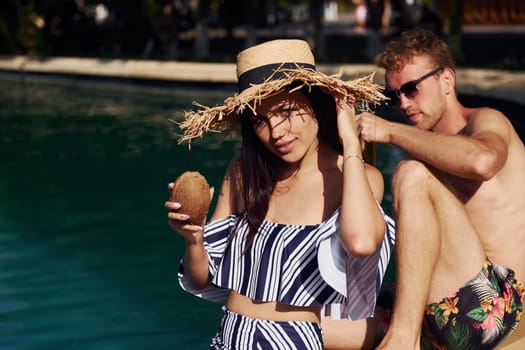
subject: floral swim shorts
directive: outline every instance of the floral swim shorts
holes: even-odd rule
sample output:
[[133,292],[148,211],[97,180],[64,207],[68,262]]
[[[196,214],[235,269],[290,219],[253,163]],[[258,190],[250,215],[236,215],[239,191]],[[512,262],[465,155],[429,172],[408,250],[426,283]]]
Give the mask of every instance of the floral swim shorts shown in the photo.
[[427,306],[425,312],[421,342],[421,349],[492,349],[512,331],[517,327],[523,308],[525,293],[522,285],[516,281],[513,271],[504,266],[492,263],[486,260],[482,270],[475,277],[456,292],[437,303],[433,303]]
[[[420,342],[421,349],[455,350],[460,349],[492,349],[517,327],[522,312],[525,299],[525,288],[514,278],[514,271],[504,266],[492,263],[487,259],[482,269],[477,276],[468,282],[455,293],[443,299],[439,302],[427,305],[423,321],[422,334]],[[386,332],[392,315],[393,301],[395,297],[395,284],[383,287],[383,291],[379,296],[376,314],[379,319],[379,326],[376,338],[378,344]]]

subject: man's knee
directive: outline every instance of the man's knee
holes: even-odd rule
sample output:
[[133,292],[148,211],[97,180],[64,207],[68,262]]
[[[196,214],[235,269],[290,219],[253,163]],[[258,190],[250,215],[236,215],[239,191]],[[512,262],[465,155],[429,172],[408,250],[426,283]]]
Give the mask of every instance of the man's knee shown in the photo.
[[435,176],[425,164],[417,160],[404,160],[399,162],[394,173],[392,181],[392,189],[394,196],[401,195],[406,191],[411,189],[424,187],[429,185],[432,180],[435,180]]
[[440,182],[430,168],[424,163],[420,161],[410,159],[412,160],[404,160],[398,163],[392,179],[392,192],[394,200],[394,211],[397,211],[400,202],[407,202],[412,203],[415,195],[419,201],[427,194],[430,199],[432,191],[432,186],[439,186]]

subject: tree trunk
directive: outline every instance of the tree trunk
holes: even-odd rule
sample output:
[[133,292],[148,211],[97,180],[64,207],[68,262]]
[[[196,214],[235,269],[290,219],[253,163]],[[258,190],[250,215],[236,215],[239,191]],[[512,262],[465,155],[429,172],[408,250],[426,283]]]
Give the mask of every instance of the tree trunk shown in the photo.
[[452,53],[455,59],[458,64],[462,64],[464,61],[464,57],[462,47],[462,38],[463,30],[462,32],[463,18],[463,0],[454,0],[453,3],[450,22],[449,27],[449,35],[448,42]]
[[247,48],[257,44],[256,25],[256,18],[255,14],[256,14],[258,10],[254,0],[246,0],[243,2],[244,8],[244,21],[246,29],[246,35],[244,44],[246,49]]
[[325,60],[324,40],[323,29],[324,5],[324,0],[314,0],[311,2],[310,13],[311,30],[313,45],[313,49],[315,57],[321,61]]
[[209,22],[210,2],[209,0],[199,0],[198,9],[198,15],[197,22],[195,28],[195,33],[194,54],[196,59],[203,59],[209,57],[209,43],[208,26]]

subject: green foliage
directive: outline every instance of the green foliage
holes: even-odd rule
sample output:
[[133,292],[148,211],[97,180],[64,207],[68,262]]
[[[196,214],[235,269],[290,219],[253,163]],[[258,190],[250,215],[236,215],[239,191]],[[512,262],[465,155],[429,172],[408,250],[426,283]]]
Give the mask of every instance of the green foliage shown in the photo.
[[476,350],[473,345],[470,341],[471,337],[471,332],[470,328],[466,325],[462,323],[458,322],[459,323],[451,323],[445,334],[447,344],[453,344],[455,350]]
[[486,311],[484,311],[482,307],[478,307],[471,310],[467,313],[467,317],[468,316],[477,322],[482,323],[487,318],[488,314]]

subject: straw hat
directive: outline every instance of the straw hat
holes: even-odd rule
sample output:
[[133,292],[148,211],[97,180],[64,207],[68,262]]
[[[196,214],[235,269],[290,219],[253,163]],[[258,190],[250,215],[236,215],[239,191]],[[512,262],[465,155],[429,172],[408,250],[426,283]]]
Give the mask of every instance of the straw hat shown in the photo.
[[185,112],[183,120],[178,126],[184,131],[178,142],[188,141],[198,137],[202,137],[205,132],[219,132],[238,124],[240,115],[247,108],[255,112],[256,106],[264,99],[280,91],[294,82],[294,91],[303,87],[320,87],[325,91],[339,94],[350,103],[354,104],[365,101],[372,103],[378,103],[386,97],[380,93],[381,86],[373,82],[373,74],[353,80],[345,81],[341,79],[342,72],[332,75],[326,75],[316,70],[314,57],[308,44],[305,40],[291,39],[277,39],[253,46],[237,54],[237,75],[239,92],[232,96],[225,99],[221,106],[210,107],[194,103],[199,109]]

